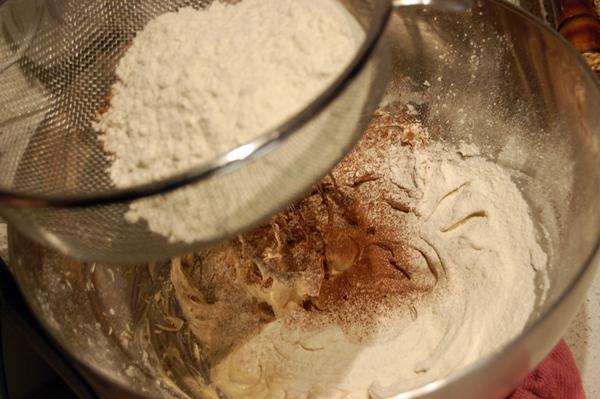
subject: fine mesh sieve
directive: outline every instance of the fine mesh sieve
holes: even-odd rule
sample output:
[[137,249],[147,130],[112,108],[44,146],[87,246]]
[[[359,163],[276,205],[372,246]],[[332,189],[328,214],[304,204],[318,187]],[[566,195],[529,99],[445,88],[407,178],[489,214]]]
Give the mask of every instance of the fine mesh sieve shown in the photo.
[[[2,216],[28,236],[63,252],[83,259],[128,262],[162,258],[187,252],[256,224],[301,195],[333,166],[359,137],[380,97],[384,81],[385,71],[377,44],[392,6],[385,0],[343,0],[343,4],[365,30],[366,38],[356,57],[343,75],[315,101],[285,124],[207,165],[201,165],[183,174],[142,186],[119,190],[111,183],[108,158],[92,125],[115,80],[115,67],[134,36],[151,18],[184,6],[207,7],[209,0],[138,0],[122,2],[103,0],[20,0],[6,2],[0,8],[1,29],[0,56],[0,198]],[[150,231],[145,221],[130,223],[123,217],[135,200],[172,202],[177,207],[181,190],[194,190],[194,197],[203,203],[207,211],[196,222],[202,229],[202,235],[190,242],[174,242]],[[241,159],[245,166],[235,168]]]

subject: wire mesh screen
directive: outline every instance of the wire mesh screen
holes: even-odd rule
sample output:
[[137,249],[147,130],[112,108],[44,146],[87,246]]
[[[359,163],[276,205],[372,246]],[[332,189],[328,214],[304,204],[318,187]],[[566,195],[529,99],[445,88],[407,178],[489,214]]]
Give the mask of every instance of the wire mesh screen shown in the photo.
[[[92,125],[102,107],[106,107],[118,62],[136,34],[148,21],[165,12],[174,11],[183,6],[206,7],[211,1],[97,0],[12,0],[0,6],[1,34],[0,59],[8,61],[1,63],[0,75],[0,190],[34,194],[73,195],[90,194],[114,189],[108,171],[110,161]],[[197,218],[197,226],[207,232],[191,242],[172,242],[150,231],[145,221],[127,222],[124,216],[135,202],[77,208],[16,209],[0,208],[2,215],[31,237],[69,254],[86,259],[112,262],[157,259],[190,251],[254,225],[303,194],[336,163],[359,137],[379,99],[386,80],[379,50],[327,108],[268,155],[238,170],[172,192],[138,201],[171,202],[172,209],[181,205],[181,190],[194,190],[195,198],[205,203],[207,211]],[[344,5],[367,31],[376,18],[381,19],[383,0],[347,0]]]

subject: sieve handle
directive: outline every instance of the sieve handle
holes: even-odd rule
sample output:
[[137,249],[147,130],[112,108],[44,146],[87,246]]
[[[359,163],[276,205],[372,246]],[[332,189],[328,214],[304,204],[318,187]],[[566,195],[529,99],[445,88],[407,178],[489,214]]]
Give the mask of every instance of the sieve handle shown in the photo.
[[472,0],[392,0],[393,6],[397,8],[401,7],[416,6],[425,6],[437,9],[442,11],[457,12],[463,12],[469,9],[472,4]]

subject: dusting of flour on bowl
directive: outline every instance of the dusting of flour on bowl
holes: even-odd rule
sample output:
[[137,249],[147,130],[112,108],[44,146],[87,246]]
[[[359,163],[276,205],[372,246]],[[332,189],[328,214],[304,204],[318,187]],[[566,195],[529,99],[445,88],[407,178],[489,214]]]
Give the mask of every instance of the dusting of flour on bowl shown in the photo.
[[[346,9],[333,0],[244,0],[233,5],[215,1],[205,9],[197,10],[190,7],[162,15],[153,20],[137,35],[119,63],[116,72],[117,80],[110,95],[109,106],[102,110],[96,128],[107,152],[113,155],[109,174],[117,188],[151,182],[197,167],[279,125],[306,106],[340,75],[354,57],[365,33]],[[199,238],[191,235],[196,230],[185,226],[201,223],[207,210],[194,190],[180,190],[176,205],[170,206],[162,201],[141,201],[134,204],[125,217],[130,222],[146,221],[150,229],[174,241],[189,242]],[[177,208],[186,205],[185,213]]]

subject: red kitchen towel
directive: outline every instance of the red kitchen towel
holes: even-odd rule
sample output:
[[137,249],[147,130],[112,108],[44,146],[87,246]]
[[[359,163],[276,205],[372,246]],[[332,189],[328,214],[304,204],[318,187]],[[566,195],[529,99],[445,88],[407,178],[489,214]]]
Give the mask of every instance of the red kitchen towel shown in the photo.
[[578,369],[571,352],[564,340],[561,341],[547,358],[541,363],[537,369],[526,378],[522,384],[508,399],[586,399]]

